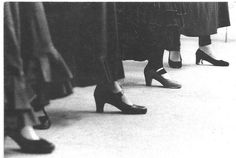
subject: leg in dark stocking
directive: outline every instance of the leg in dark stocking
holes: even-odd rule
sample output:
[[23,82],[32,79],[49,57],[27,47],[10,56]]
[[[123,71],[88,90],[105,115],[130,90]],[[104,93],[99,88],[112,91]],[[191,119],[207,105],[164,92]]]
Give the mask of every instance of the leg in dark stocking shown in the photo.
[[174,29],[173,30],[173,35],[172,33],[173,39],[173,47],[170,48],[169,53],[168,63],[171,68],[181,68],[182,66],[182,60],[180,52],[180,33],[178,28]]
[[163,68],[163,61],[164,49],[160,48],[156,48],[158,49],[152,50],[150,51],[148,59],[148,63],[145,69],[151,69],[156,71],[157,70],[161,68]]
[[179,84],[175,81],[171,80],[171,79],[163,67],[163,59],[164,49],[157,49],[158,51],[150,53],[149,60],[148,58],[148,63],[144,70],[144,71],[146,86],[151,86],[152,84],[152,79],[154,79],[158,81],[166,88],[172,88],[174,89],[181,88],[181,85]]

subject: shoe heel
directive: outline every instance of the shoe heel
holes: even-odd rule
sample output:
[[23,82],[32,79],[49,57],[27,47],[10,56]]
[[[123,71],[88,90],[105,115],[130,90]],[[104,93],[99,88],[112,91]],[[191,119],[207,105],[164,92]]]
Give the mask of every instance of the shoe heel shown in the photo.
[[199,65],[201,61],[202,64],[202,60],[198,54],[196,54],[196,65]]
[[146,86],[151,86],[152,84],[152,79],[151,75],[146,72],[145,74],[144,72]]
[[105,102],[101,99],[97,97],[95,97],[96,108],[96,112],[99,113],[103,113],[104,112],[104,108]]

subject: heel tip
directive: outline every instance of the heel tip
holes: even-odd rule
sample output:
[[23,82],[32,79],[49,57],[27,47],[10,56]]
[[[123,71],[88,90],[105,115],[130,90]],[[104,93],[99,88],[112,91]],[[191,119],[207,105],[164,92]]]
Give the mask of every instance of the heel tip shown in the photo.
[[96,113],[103,113],[105,111],[103,110],[96,110]]
[[153,84],[150,82],[145,82],[146,86],[151,86]]

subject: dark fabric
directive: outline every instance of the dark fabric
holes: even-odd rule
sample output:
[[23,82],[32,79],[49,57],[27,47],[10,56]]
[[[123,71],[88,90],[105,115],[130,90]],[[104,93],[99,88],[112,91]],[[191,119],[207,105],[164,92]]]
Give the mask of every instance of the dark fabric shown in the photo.
[[162,48],[158,49],[154,51],[151,53],[150,54],[148,59],[146,60],[148,60],[147,69],[157,70],[163,67],[163,61],[164,49],[160,49]]
[[217,28],[221,27],[225,27],[230,25],[229,17],[228,6],[227,2],[186,2],[182,4],[184,4],[186,9],[186,14],[184,17],[184,27],[180,30],[183,35],[196,37],[201,36],[215,34],[217,33]]
[[211,39],[210,35],[205,35],[207,36],[199,36],[199,46],[204,46],[212,44],[211,43]]
[[229,16],[228,3],[226,2],[218,2],[218,20],[219,20],[218,24],[218,28],[223,27],[230,26],[230,20]]
[[20,30],[19,7],[19,3],[4,3],[4,112],[5,110],[4,117],[4,129],[16,129],[21,127],[25,125],[32,125],[38,123],[31,109],[30,102],[33,98],[34,94],[32,90],[26,82],[25,78],[25,74],[23,68],[23,63],[21,49],[21,35]]
[[32,110],[32,109],[28,110],[6,110],[4,114],[4,131],[7,132],[9,130],[14,130],[21,129],[26,126],[31,126],[35,125],[39,123],[39,121],[35,116]]
[[22,109],[30,109],[30,101],[33,97],[33,94],[28,85],[26,84],[25,79],[25,74],[23,68],[23,63],[21,49],[20,23],[19,18],[19,7],[18,3],[5,3],[4,6],[4,94],[5,94],[4,98],[4,102],[6,106],[5,108],[6,110],[11,109],[9,110]]
[[[122,53],[123,59],[128,60],[134,60],[141,61],[149,59],[153,52],[160,53],[164,53],[158,50],[163,50],[165,49],[170,50],[179,49],[180,44],[176,40],[175,35],[179,33],[179,29],[183,24],[181,18],[185,13],[185,10],[181,7],[180,3],[175,3],[167,2],[163,3],[145,2],[141,3],[139,2],[133,3],[118,3],[118,24],[120,39]],[[162,59],[159,59],[155,62],[162,62]]]
[[[6,111],[10,106],[12,110],[30,110],[30,103],[33,103],[34,107],[37,107],[36,111],[48,104],[50,99],[60,98],[68,95],[72,93],[72,88],[70,81],[72,75],[61,56],[54,47],[50,37],[50,35],[42,3],[36,3],[20,2],[22,3],[13,2],[5,4],[4,27],[5,38],[4,39],[4,48],[5,46],[4,55],[4,77],[5,99]],[[26,97],[30,95],[30,97]]]
[[95,84],[110,83],[119,79],[124,78],[124,73],[121,58],[118,40],[117,23],[116,10],[115,3],[97,3],[85,2],[55,3],[43,3],[46,9],[46,13],[51,31],[53,40],[58,50],[59,50],[72,71],[74,76],[73,83],[74,86],[86,86]]
[[180,28],[173,28],[172,30],[172,34],[170,35],[173,35],[169,38],[172,38],[172,42],[171,47],[168,48],[169,51],[180,51],[180,45],[181,47],[180,38]]
[[36,94],[36,98],[32,101],[32,105],[36,111],[41,110],[44,105],[48,105],[50,100],[67,96],[72,93],[72,86],[70,80],[72,79],[72,75],[69,69],[61,56],[55,48],[52,42],[44,10],[42,3],[20,3],[21,18],[22,26],[21,30],[22,32],[22,48],[24,64],[24,69],[26,73],[27,82],[30,84]]

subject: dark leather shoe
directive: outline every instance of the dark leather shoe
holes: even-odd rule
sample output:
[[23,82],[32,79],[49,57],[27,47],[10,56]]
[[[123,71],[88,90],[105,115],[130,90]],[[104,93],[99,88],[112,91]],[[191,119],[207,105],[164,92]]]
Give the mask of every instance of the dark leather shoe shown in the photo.
[[196,52],[196,63],[198,66],[201,62],[203,64],[202,60],[203,61],[204,60],[210,63],[215,66],[229,66],[229,63],[225,61],[221,60],[217,60],[213,58],[201,50],[199,48]]
[[169,66],[172,68],[181,68],[182,66],[182,57],[180,57],[180,61],[173,61],[169,58],[171,57],[169,55],[168,62]]
[[51,153],[55,148],[55,146],[51,143],[44,139],[34,140],[27,139],[21,135],[20,131],[16,131],[18,130],[14,131],[7,132],[7,136],[11,137],[20,147],[22,152],[26,153],[39,154],[44,154]]
[[104,107],[105,103],[111,104],[117,108],[123,112],[121,113],[128,114],[145,114],[147,113],[147,109],[146,107],[133,104],[134,105],[129,105],[123,102],[121,98],[123,94],[122,92],[116,93],[114,93],[109,90],[105,87],[101,85],[98,85],[95,90],[94,94],[96,105],[96,111],[99,113],[103,113],[104,111]]
[[34,129],[41,129],[39,130],[49,129],[51,125],[51,122],[49,117],[46,111],[45,110],[44,108],[43,110],[44,116],[41,116],[37,119],[39,119],[40,124],[33,126]]
[[175,81],[173,81],[169,79],[164,78],[162,75],[166,73],[167,73],[163,67],[159,72],[158,70],[158,72],[152,69],[148,69],[146,65],[144,71],[146,86],[151,86],[152,84],[152,79],[154,79],[161,83],[164,86],[162,87],[168,88],[177,89],[181,88],[181,84],[180,84]]

